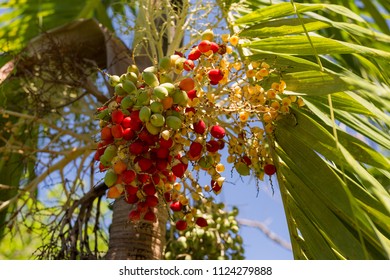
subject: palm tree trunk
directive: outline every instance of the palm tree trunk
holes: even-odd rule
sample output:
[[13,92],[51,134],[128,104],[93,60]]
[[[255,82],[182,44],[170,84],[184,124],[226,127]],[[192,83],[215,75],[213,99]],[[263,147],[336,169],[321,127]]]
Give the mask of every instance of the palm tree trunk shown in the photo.
[[115,201],[113,208],[113,220],[110,229],[109,249],[105,259],[112,259],[121,260],[125,259],[132,260],[148,259],[155,260],[161,259],[165,244],[166,222],[167,224],[168,212],[161,204],[156,210],[157,222],[153,223],[141,221],[135,224],[128,221],[128,214],[133,207],[120,198],[119,200]]

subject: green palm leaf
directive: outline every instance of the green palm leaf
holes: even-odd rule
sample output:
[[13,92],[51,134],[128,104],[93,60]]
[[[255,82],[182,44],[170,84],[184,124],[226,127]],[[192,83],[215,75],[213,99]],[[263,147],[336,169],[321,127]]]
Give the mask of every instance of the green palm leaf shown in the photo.
[[[371,23],[355,13],[358,8],[348,1],[351,10],[344,6],[323,3],[299,4],[291,1],[243,11],[235,17],[235,28],[239,28],[240,36],[246,41],[243,45],[250,61],[266,61],[282,70],[281,77],[287,84],[285,94],[300,94],[305,98],[307,109],[294,109],[291,115],[278,121],[274,136],[275,146],[274,159],[278,160],[278,179],[284,203],[295,259],[390,259],[390,198],[388,187],[382,184],[372,170],[389,180],[390,160],[379,151],[390,147],[389,134],[390,120],[388,115],[389,99],[385,97],[388,92],[387,75],[382,73],[387,69],[390,56],[388,45],[389,36],[372,28]],[[383,22],[370,5],[369,12],[384,31]],[[361,42],[376,40],[376,44],[369,47]],[[337,34],[332,39],[327,34]]]

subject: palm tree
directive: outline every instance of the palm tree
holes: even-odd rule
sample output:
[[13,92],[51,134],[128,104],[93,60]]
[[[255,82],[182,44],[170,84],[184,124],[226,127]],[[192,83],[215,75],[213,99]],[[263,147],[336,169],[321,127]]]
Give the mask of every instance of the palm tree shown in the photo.
[[[264,62],[277,69],[277,74],[286,83],[285,96],[299,95],[306,105],[291,107],[291,113],[274,122],[274,130],[267,134],[266,141],[270,156],[276,169],[295,259],[388,259],[390,254],[389,146],[389,79],[388,75],[390,55],[388,44],[390,40],[389,28],[384,15],[389,13],[390,8],[385,1],[365,1],[359,6],[353,1],[331,1],[326,4],[315,1],[303,5],[295,1],[274,3],[260,0],[216,1],[221,17],[227,24],[230,35],[238,34],[240,39],[237,56],[248,64]],[[98,131],[90,121],[87,126],[83,121],[85,116],[93,117],[93,110],[110,98],[110,92],[100,92],[98,85],[108,80],[106,75],[91,69],[106,69],[109,74],[123,74],[134,57],[141,69],[179,48],[191,16],[188,1],[162,1],[162,12],[151,9],[153,1],[142,1],[143,5],[115,5],[109,1],[79,1],[65,6],[54,0],[50,6],[12,1],[2,5],[10,10],[3,13],[2,39],[1,43],[4,50],[0,80],[3,84],[2,116],[2,136],[0,178],[1,221],[10,220],[21,206],[18,202],[26,200],[18,188],[36,196],[37,187],[51,172],[58,171],[65,178],[66,166],[74,161],[79,167],[77,171],[81,174],[93,147],[92,135]],[[85,192],[82,184],[63,181],[63,191],[70,196],[62,203],[67,210],[55,229],[61,231],[57,240],[72,246],[64,246],[53,254],[59,257],[83,258],[94,254],[88,244],[87,224],[95,217],[95,230],[99,225],[99,212],[90,212],[95,202],[99,203],[105,188],[104,184]],[[113,259],[138,258],[159,259],[163,251],[167,213],[159,209],[159,222],[152,225],[145,223],[136,228],[127,221],[129,206],[118,199],[113,206],[114,217],[110,231],[110,246],[107,257]],[[127,20],[135,22],[131,26],[143,36],[133,38],[133,53],[127,51],[125,45],[113,35],[114,19],[123,24]],[[61,149],[69,148],[65,155],[41,136],[54,139],[51,128],[73,139],[72,143],[63,143]],[[36,151],[43,153],[45,145],[54,150],[44,172],[37,172],[33,167],[46,162],[41,157],[37,162]],[[74,124],[60,118],[64,109],[76,118]],[[22,48],[26,49],[14,60],[10,54]],[[195,11],[213,7],[198,2]],[[32,12],[40,28],[28,21]],[[89,30],[89,37],[85,38],[82,29]],[[27,96],[25,101],[20,101],[18,94]],[[38,110],[31,108],[31,104],[39,105]],[[164,18],[175,19],[175,24]],[[15,14],[21,15],[12,22]],[[80,200],[73,198],[81,193]]]

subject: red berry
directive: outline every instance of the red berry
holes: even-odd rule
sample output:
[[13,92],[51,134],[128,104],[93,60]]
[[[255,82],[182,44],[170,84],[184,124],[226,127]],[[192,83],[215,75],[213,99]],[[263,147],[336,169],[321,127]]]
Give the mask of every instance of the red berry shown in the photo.
[[202,217],[198,217],[196,220],[196,224],[201,227],[205,227],[208,226],[207,220],[206,219]]
[[190,52],[188,56],[188,59],[192,60],[196,60],[200,58],[198,57],[200,57],[202,53],[200,51],[197,47],[194,47]]
[[211,42],[210,49],[214,52],[212,53],[217,53],[219,49],[219,45],[217,43],[213,42]]
[[125,191],[126,195],[135,195],[138,191],[138,187],[137,187],[130,185],[126,185],[125,187]]
[[103,127],[101,131],[101,139],[104,140],[110,140],[114,137],[112,137],[111,128],[106,126],[107,127]]
[[165,192],[164,194],[164,198],[166,202],[171,202],[172,200],[172,194],[169,192]]
[[176,222],[176,229],[181,231],[186,229],[187,227],[187,222],[183,220],[180,220]]
[[143,218],[144,218],[144,220],[152,222],[156,222],[157,219],[155,213],[151,211],[147,211],[149,212],[146,212]]
[[173,140],[170,138],[167,140],[163,139],[165,138],[160,138],[159,141],[160,147],[163,148],[167,148],[167,149],[171,148],[173,144]]
[[161,147],[156,150],[156,154],[158,159],[167,159],[169,155],[170,151],[168,148],[163,148]]
[[211,181],[211,185],[212,189],[215,194],[219,194],[221,192],[222,186],[219,185],[216,181],[212,180]]
[[267,164],[264,166],[264,170],[265,174],[269,175],[270,176],[276,173],[276,167],[272,164]]
[[124,132],[123,128],[120,124],[116,124],[111,127],[111,133],[114,138],[119,139],[123,137]]
[[186,59],[188,60],[184,61],[183,66],[184,70],[189,71],[191,71],[195,66],[194,62],[192,61],[194,60]]
[[212,136],[218,139],[220,139],[224,137],[226,133],[224,128],[218,125],[215,125],[211,127],[210,132]]
[[168,161],[165,159],[157,159],[156,162],[156,168],[161,171],[164,170],[168,167]]
[[189,91],[188,90],[187,94],[189,98],[189,99],[193,100],[196,96],[197,98],[197,91],[194,89]]
[[209,51],[211,47],[211,42],[207,40],[204,40],[199,43],[198,48],[201,53],[205,53]]
[[144,191],[146,195],[154,195],[156,193],[156,189],[154,185],[151,183],[147,184],[143,186],[143,191]]
[[223,72],[219,69],[212,69],[208,71],[208,76],[212,84],[216,84],[221,80],[222,80],[224,76]]
[[134,138],[135,134],[134,130],[133,130],[130,128],[125,128],[123,132],[123,139],[127,140],[128,141],[132,140]]
[[206,144],[206,148],[208,152],[214,153],[218,151],[220,146],[218,141],[214,140],[209,140]]
[[158,198],[154,195],[148,195],[147,197],[146,195],[145,201],[146,205],[150,207],[155,207],[157,206],[159,201],[158,202]]
[[130,204],[134,204],[134,203],[138,202],[139,199],[137,195],[135,194],[129,194],[125,195],[125,201]]
[[122,127],[126,129],[126,128],[130,128],[131,120],[131,118],[129,117],[124,117],[121,123]]
[[133,221],[134,222],[139,221],[140,219],[140,215],[141,213],[137,210],[132,210],[129,214],[129,220]]
[[136,155],[140,155],[144,150],[144,143],[143,145],[142,141],[138,140],[130,144],[129,148],[129,152],[132,154]]
[[200,134],[204,134],[206,130],[206,125],[204,121],[203,120],[199,120],[198,122],[193,124],[194,130],[196,133]]
[[182,209],[182,203],[181,205],[180,201],[174,201],[176,202],[172,202],[170,205],[170,209],[175,212],[181,211]]
[[137,162],[142,172],[145,172],[153,166],[153,162],[152,160],[147,158],[141,157],[138,162]]
[[149,181],[150,181],[150,176],[147,174],[137,174],[137,178],[140,183],[145,183]]
[[122,111],[120,110],[113,110],[111,116],[112,122],[116,124],[120,124],[123,120],[124,119],[124,115]]
[[180,178],[183,177],[184,174],[187,168],[187,166],[186,165],[182,163],[180,163],[176,164],[176,165],[172,167],[172,171],[175,176]]
[[189,151],[190,155],[195,158],[199,156],[201,154],[203,147],[203,145],[201,143],[197,142],[192,142],[190,146]]
[[136,179],[136,174],[134,170],[126,170],[122,172],[122,180],[125,184],[129,184],[134,181],[135,177]]

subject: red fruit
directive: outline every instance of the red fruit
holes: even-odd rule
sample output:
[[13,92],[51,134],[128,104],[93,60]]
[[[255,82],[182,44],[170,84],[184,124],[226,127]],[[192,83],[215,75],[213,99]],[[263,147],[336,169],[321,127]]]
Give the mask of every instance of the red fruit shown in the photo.
[[126,129],[126,128],[130,128],[131,124],[131,118],[129,117],[124,117],[121,123],[122,127]]
[[157,158],[160,159],[167,159],[169,155],[170,151],[168,148],[161,148],[161,147],[157,149],[156,154]]
[[134,142],[129,145],[129,152],[132,154],[137,155],[141,155],[139,154],[143,153],[144,149],[144,143],[143,145],[142,141],[138,140]]
[[157,170],[161,170],[159,171],[165,170],[168,166],[168,161],[165,159],[157,159],[156,162],[156,166]]
[[193,124],[194,130],[196,133],[200,134],[204,134],[206,130],[206,125],[204,121],[203,120],[199,120],[198,122]]
[[241,159],[241,161],[245,163],[245,164],[249,166],[250,164],[251,166],[251,159],[246,155],[244,155]]
[[138,191],[138,187],[137,187],[130,185],[126,185],[125,188],[125,192],[127,196],[130,195],[135,195]]
[[157,206],[159,201],[157,197],[153,195],[148,195],[147,197],[146,195],[145,201],[146,205],[150,207],[154,207]]
[[187,222],[183,220],[180,220],[176,222],[176,229],[181,231],[186,229],[187,227]]
[[144,218],[144,220],[152,222],[156,222],[157,219],[155,213],[151,211],[147,211],[149,212],[146,212],[143,218]]
[[193,107],[188,107],[186,108],[185,109],[185,113],[187,114],[191,112],[194,114],[196,113],[196,109]]
[[143,190],[146,195],[154,195],[156,193],[156,189],[154,185],[152,183],[148,183],[150,184],[147,184],[143,186]]
[[157,174],[153,174],[152,177],[152,182],[155,184],[153,185],[158,185],[161,179],[160,175],[156,173]]
[[208,40],[204,40],[199,43],[198,48],[201,53],[205,53],[209,51],[211,47],[211,42]]
[[139,221],[140,219],[140,217],[141,213],[137,210],[132,210],[129,214],[129,220],[133,221],[134,222]]
[[167,148],[167,149],[171,148],[173,144],[173,140],[170,138],[167,140],[163,139],[165,138],[160,138],[159,141],[160,148]]
[[219,49],[219,45],[217,43],[213,42],[211,42],[210,47],[210,49],[214,52],[212,53],[217,53]]
[[196,220],[196,224],[201,227],[205,227],[208,226],[207,220],[206,219],[202,217],[198,217]]
[[125,184],[129,184],[134,181],[135,177],[136,179],[136,174],[134,170],[126,170],[122,172],[122,180]]
[[184,174],[187,168],[187,166],[186,165],[182,163],[180,163],[176,164],[176,165],[172,167],[172,172],[175,176],[180,178],[183,177]]
[[101,153],[100,155],[98,150],[97,150],[94,155],[94,159],[95,161],[99,161],[100,159]]
[[222,150],[225,146],[225,142],[221,139],[219,140],[218,141],[219,145],[219,149]]
[[169,192],[165,192],[164,194],[164,198],[166,202],[171,202],[172,200],[172,194]]
[[213,84],[217,84],[220,80],[222,80],[224,76],[223,72],[219,69],[211,69],[210,71],[209,69],[208,76],[209,78],[211,83]]
[[139,201],[137,204],[137,210],[141,212],[141,213],[145,213],[149,208],[146,203],[145,201]]
[[265,174],[269,175],[270,176],[276,173],[276,167],[272,164],[267,164],[264,166],[264,170]]
[[147,174],[137,174],[137,178],[140,183],[145,183],[150,181],[150,176]]
[[130,128],[125,128],[123,132],[123,139],[127,140],[128,141],[132,140],[134,138],[135,134],[134,130],[133,130]]
[[174,201],[176,202],[172,202],[170,205],[170,209],[175,212],[181,211],[182,210],[182,206],[184,206],[179,202],[181,201]]
[[112,137],[111,128],[106,126],[107,127],[103,127],[101,131],[101,139],[104,140],[110,140],[114,137]]
[[138,162],[138,164],[142,172],[145,172],[153,166],[153,161],[150,159],[142,157]]
[[184,79],[180,81],[179,86],[180,89],[185,91],[187,92],[194,89],[195,85],[195,81],[192,78],[188,77],[189,78],[184,78]]
[[189,99],[193,100],[196,96],[197,98],[197,91],[194,89],[189,91],[188,90],[187,94],[189,98]]
[[125,115],[124,114],[121,110],[113,110],[111,116],[112,122],[116,124],[120,124],[123,120]]
[[194,60],[186,59],[188,60],[184,61],[183,66],[184,70],[189,71],[191,71],[195,66],[194,62],[192,61]]
[[202,53],[200,51],[197,47],[194,47],[190,52],[188,56],[188,59],[192,60],[196,60],[200,58],[198,57],[200,57]]
[[220,139],[224,137],[226,133],[224,128],[218,125],[215,125],[211,127],[210,132],[212,136],[218,139]]
[[108,167],[103,165],[102,163],[99,163],[99,171],[101,172],[105,171]]
[[206,143],[206,147],[207,151],[208,151],[212,153],[214,153],[218,151],[220,146],[219,142],[215,140],[211,140]]
[[123,138],[124,131],[122,126],[120,124],[116,124],[111,127],[111,133],[114,138],[118,139]]
[[135,131],[138,131],[142,128],[143,124],[141,120],[139,118],[139,110],[135,111],[133,111],[130,113],[130,117],[131,119],[130,124],[129,124],[131,129]]
[[141,122],[141,121],[139,117],[139,110],[135,110],[130,113],[130,117],[132,120]]
[[192,142],[190,146],[189,151],[190,155],[195,158],[199,156],[201,153],[203,149],[203,145],[201,143],[197,142]]
[[143,129],[138,135],[139,139],[145,142],[149,145],[153,145],[157,142],[158,138],[158,135],[153,135],[148,132],[147,129]]
[[138,202],[139,199],[137,195],[135,194],[129,194],[125,195],[125,201],[130,204],[134,204],[134,203]]
[[216,181],[212,180],[211,181],[211,185],[212,189],[215,194],[219,194],[221,192],[222,186],[219,185]]

